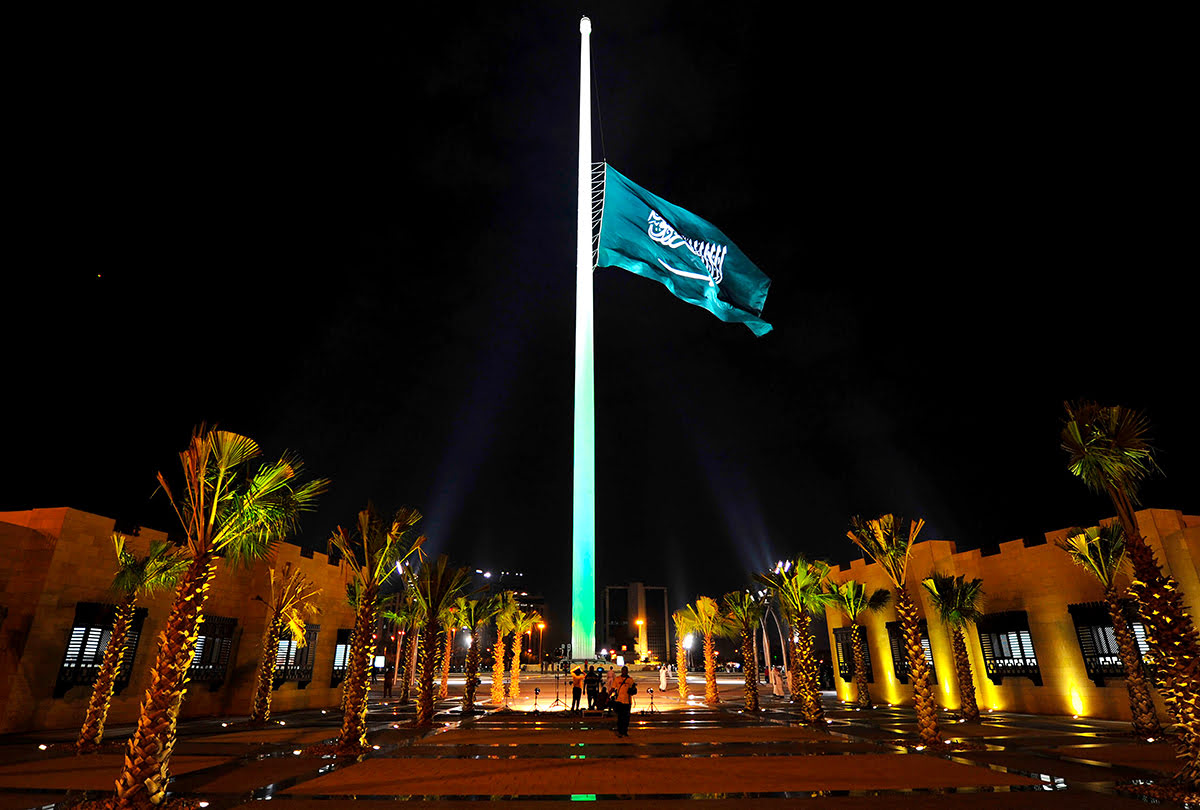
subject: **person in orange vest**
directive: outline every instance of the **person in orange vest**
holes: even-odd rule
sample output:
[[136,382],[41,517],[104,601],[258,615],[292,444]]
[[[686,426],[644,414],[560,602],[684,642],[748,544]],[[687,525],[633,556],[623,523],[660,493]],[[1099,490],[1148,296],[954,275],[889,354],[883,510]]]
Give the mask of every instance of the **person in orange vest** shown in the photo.
[[578,665],[572,672],[572,696],[571,713],[580,713],[580,704],[584,681],[584,676]]
[[632,704],[632,697],[637,691],[636,684],[628,674],[628,667],[623,665],[620,676],[615,681],[613,693],[613,705],[617,718],[617,727],[616,732],[618,737],[627,737]]

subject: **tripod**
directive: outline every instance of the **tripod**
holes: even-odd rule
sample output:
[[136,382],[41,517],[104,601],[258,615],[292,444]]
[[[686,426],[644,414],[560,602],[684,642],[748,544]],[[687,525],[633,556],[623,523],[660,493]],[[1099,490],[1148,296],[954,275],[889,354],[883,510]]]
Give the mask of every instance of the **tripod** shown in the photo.
[[648,708],[641,710],[640,714],[650,714],[661,713],[661,711],[655,708],[654,701],[654,688],[648,688],[648,692],[650,700],[650,704]]
[[565,711],[566,705],[560,700],[559,695],[560,673],[556,672],[555,677],[556,690],[555,700],[548,706],[546,711],[550,711],[555,705],[562,706]]

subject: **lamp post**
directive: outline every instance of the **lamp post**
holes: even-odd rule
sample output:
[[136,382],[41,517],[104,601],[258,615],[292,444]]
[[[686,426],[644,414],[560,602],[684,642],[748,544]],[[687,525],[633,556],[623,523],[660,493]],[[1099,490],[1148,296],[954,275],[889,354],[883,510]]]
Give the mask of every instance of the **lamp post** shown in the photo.
[[545,628],[545,622],[539,622],[537,626],[539,630],[539,642],[538,653],[540,669],[543,673],[545,670],[544,666],[543,647],[543,632]]
[[691,658],[691,650],[694,644],[694,635],[690,633],[685,636],[683,641],[683,645],[686,651],[687,666],[689,670],[692,669]]
[[648,656],[644,627],[645,623],[643,618],[639,618],[634,622],[637,626],[637,641],[635,645],[635,652],[639,662],[643,656]]

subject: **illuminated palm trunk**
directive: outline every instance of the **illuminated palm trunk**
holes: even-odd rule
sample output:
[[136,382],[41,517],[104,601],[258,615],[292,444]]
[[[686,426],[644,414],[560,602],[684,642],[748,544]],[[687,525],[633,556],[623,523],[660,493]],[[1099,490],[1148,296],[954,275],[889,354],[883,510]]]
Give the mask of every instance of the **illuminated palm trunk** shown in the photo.
[[705,703],[710,706],[719,704],[719,694],[716,679],[716,666],[714,641],[711,634],[704,634],[704,642],[705,676],[706,680],[705,691]]
[[78,752],[83,753],[96,747],[102,740],[106,718],[122,661],[127,648],[128,634],[135,612],[135,595],[130,595],[125,601],[116,606],[114,621],[108,645],[104,653],[89,702],[88,707],[76,746]]
[[116,782],[115,808],[143,808],[163,803],[170,778],[169,765],[175,742],[176,721],[186,692],[186,675],[194,654],[205,603],[216,569],[215,556],[210,552],[195,557],[177,585],[172,608],[158,642],[156,658],[149,675],[149,685],[142,701],[138,725],[127,746],[122,771]]
[[405,689],[406,699],[411,698],[411,693],[415,691],[418,672],[420,639],[425,630],[425,623],[415,623],[410,630],[412,638],[409,644],[408,655],[408,668]]
[[413,634],[413,630],[410,626],[402,632],[401,640],[397,654],[397,666],[396,678],[399,685],[399,703],[406,703],[410,698],[410,690],[409,686],[412,667],[409,660],[410,654],[411,641]]
[[349,753],[359,752],[367,748],[366,734],[367,730],[366,718],[371,676],[371,661],[374,651],[372,632],[376,619],[377,586],[364,587],[359,594],[355,625],[349,656],[346,680],[344,684],[345,697],[342,729],[336,745],[339,750]]
[[753,638],[754,628],[752,627],[747,631],[742,632],[741,643],[745,681],[744,687],[745,711],[750,712],[759,712],[759,706],[757,676],[757,658],[754,647]]
[[474,714],[474,710],[477,682],[477,677],[480,659],[480,646],[478,642],[479,635],[482,630],[482,626],[478,626],[473,629],[471,636],[471,643],[467,653],[465,667],[466,681],[462,712],[466,714]]
[[448,698],[448,679],[451,660],[454,628],[447,628],[446,631],[445,647],[441,665],[441,680],[438,697],[439,700],[444,700]]
[[1184,762],[1174,779],[1192,790],[1200,790],[1200,685],[1200,647],[1195,626],[1183,604],[1175,578],[1164,576],[1152,550],[1138,531],[1132,505],[1124,494],[1110,488],[1109,493],[1116,507],[1125,532],[1128,553],[1134,570],[1134,579],[1128,591],[1136,599],[1143,622],[1160,693],[1175,725],[1177,755]]
[[509,697],[513,701],[519,698],[519,689],[520,669],[521,649],[523,634],[514,632],[513,636]]
[[825,721],[819,686],[819,669],[814,650],[814,642],[811,631],[811,619],[807,612],[802,612],[797,618],[795,650],[793,657],[793,700],[798,692],[803,713],[807,722],[817,725],[823,725]]
[[919,737],[923,745],[933,745],[940,742],[940,731],[937,720],[938,708],[933,698],[929,682],[930,676],[921,639],[917,610],[910,598],[905,587],[896,588],[896,606],[901,626],[914,694],[914,706],[916,711]]
[[864,644],[862,636],[862,628],[854,622],[851,626],[851,639],[854,659],[855,673],[855,681],[857,693],[856,700],[858,706],[862,708],[871,708],[873,704],[870,694],[866,671]]
[[684,646],[677,632],[676,649],[677,684],[679,699],[682,702],[687,700],[688,696],[687,679],[687,650]]
[[498,632],[496,641],[493,646],[493,665],[491,689],[491,703],[495,705],[503,705],[505,697],[505,686],[504,681],[505,665],[504,661],[506,647],[502,634]]
[[1115,588],[1109,588],[1105,594],[1105,599],[1113,626],[1115,639],[1122,658],[1125,672],[1125,683],[1129,697],[1134,733],[1142,737],[1162,737],[1162,731],[1142,668],[1136,642],[1125,618],[1120,599]]
[[277,653],[283,630],[283,620],[277,619],[269,622],[264,638],[257,677],[257,685],[249,723],[254,724],[263,724],[269,720],[272,691],[277,663]]
[[417,726],[426,727],[432,725],[434,713],[434,680],[438,667],[441,648],[441,629],[434,620],[430,619],[427,623],[421,637],[419,648],[420,671],[417,698]]
[[966,720],[974,721],[980,719],[980,714],[977,702],[972,670],[962,629],[961,627],[952,627],[950,634],[955,661],[956,675],[960,692],[961,713]]

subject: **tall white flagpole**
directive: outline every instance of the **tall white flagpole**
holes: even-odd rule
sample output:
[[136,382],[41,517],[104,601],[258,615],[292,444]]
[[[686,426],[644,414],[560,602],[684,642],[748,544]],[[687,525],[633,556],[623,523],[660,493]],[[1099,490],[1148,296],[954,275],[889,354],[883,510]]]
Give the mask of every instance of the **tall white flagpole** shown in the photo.
[[590,20],[586,16],[581,18],[577,240],[577,287],[575,353],[574,462],[573,476],[572,647],[573,659],[591,659],[595,653],[595,611],[596,597],[594,555],[595,543],[595,442],[593,341],[593,264],[592,241],[590,88]]

